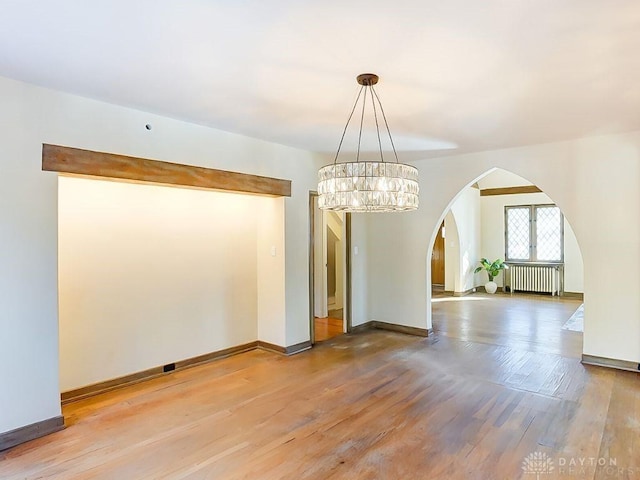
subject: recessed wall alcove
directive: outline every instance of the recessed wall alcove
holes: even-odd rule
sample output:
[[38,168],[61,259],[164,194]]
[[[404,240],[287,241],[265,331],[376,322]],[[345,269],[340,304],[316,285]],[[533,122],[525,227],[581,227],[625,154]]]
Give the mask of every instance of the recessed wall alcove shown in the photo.
[[61,172],[58,181],[58,274],[60,350],[60,388],[66,398],[103,390],[118,384],[118,379],[125,383],[157,374],[167,365],[187,365],[192,358],[202,359],[219,352],[254,348],[260,343],[267,345],[276,335],[272,330],[284,324],[285,309],[284,252],[284,197],[291,193],[291,181],[50,145],[43,145],[43,170]]

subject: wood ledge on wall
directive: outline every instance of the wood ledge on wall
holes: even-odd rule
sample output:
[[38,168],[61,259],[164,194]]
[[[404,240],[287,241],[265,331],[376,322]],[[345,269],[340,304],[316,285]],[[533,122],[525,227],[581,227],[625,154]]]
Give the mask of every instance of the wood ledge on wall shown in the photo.
[[291,181],[255,175],[167,162],[47,144],[43,144],[42,153],[42,170],[63,173],[175,186],[192,187],[271,196],[291,196]]
[[259,349],[287,356],[296,354],[311,348],[311,342],[308,341],[285,347],[261,341],[255,341],[232,347],[157,367],[93,384],[61,393],[61,401],[62,405],[83,399],[155,378],[174,371],[178,371],[249,351]]
[[538,193],[543,191],[534,185],[527,185],[523,186],[505,187],[497,188],[480,189],[480,196],[510,195],[519,194]]

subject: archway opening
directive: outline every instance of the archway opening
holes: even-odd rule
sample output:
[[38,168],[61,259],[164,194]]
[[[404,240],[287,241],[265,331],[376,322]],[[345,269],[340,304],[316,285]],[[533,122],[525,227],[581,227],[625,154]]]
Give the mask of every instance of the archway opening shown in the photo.
[[[555,202],[539,188],[524,178],[502,169],[493,169],[460,191],[442,214],[434,243],[429,246],[432,260],[436,254],[435,245],[443,230],[445,268],[444,290],[431,284],[431,307],[432,329],[439,335],[464,340],[521,348],[579,358],[582,353],[584,299],[582,255],[573,230]],[[507,269],[498,271],[476,270],[483,258],[492,263],[497,260],[504,261]],[[489,273],[493,276],[498,292],[490,294]]]

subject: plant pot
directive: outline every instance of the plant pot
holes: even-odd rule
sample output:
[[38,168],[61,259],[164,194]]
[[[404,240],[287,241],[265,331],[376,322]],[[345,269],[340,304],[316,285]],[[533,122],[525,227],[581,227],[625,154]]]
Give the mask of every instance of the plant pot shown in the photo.
[[490,294],[494,294],[497,290],[497,286],[498,287],[496,283],[492,281],[490,281],[485,284],[485,288],[486,292]]

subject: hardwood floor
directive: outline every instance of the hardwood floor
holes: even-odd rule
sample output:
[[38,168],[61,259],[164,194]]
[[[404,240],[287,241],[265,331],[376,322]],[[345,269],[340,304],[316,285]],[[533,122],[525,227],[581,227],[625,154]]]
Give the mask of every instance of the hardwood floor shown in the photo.
[[477,293],[461,297],[439,296],[432,300],[433,325],[434,331],[442,335],[462,340],[508,346],[520,349],[580,358],[582,353],[582,333],[561,329],[564,324],[582,303],[579,299],[535,294],[494,294]]
[[[439,317],[435,335],[424,338],[377,330],[336,337],[292,358],[256,350],[64,406],[68,429],[0,453],[0,478],[5,479],[324,479],[533,479],[537,476],[523,471],[523,460],[534,451],[548,456],[554,471],[540,474],[539,479],[569,479],[640,478],[640,379],[638,374],[582,365],[568,345],[567,356],[547,350],[562,350],[567,344],[551,336],[552,349],[543,348],[546,326],[535,326],[531,345],[526,346],[520,320],[538,305],[545,311],[546,299],[524,304],[501,323],[486,300],[446,304],[460,313],[457,324],[453,314]],[[482,316],[496,331],[484,335],[473,321]],[[544,324],[546,315],[530,312]],[[470,305],[484,305],[476,315]],[[510,330],[515,340],[507,341]]]
[[343,319],[330,317],[322,318],[314,317],[314,337],[316,342],[324,341],[342,334],[344,333]]

